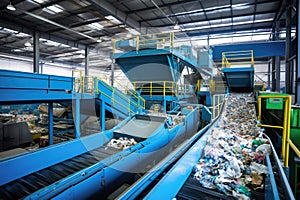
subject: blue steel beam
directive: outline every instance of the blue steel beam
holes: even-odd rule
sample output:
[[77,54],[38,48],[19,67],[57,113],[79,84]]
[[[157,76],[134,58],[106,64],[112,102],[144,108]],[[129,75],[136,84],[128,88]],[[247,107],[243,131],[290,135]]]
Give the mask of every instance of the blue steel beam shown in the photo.
[[49,102],[48,105],[48,141],[49,145],[52,145],[53,143],[53,102]]
[[269,42],[265,42],[251,43],[240,44],[226,45],[214,46],[213,49],[213,61],[222,60],[222,52],[240,51],[247,50],[253,50],[254,58],[259,57],[283,56],[285,56],[285,41],[273,41]]
[[73,88],[73,78],[71,77],[56,76],[52,75],[38,74],[23,72],[4,70],[0,70],[0,103],[10,103],[18,101],[26,101],[30,103],[38,101],[44,101],[67,100],[71,100],[72,96],[70,92]]

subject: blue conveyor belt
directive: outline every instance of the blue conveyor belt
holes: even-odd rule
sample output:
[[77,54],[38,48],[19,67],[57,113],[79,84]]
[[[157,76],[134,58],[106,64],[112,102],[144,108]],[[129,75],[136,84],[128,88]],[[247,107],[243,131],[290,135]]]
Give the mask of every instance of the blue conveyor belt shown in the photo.
[[64,178],[81,170],[91,166],[110,156],[115,154],[119,152],[120,150],[114,148],[102,146],[89,152],[80,155],[62,162],[49,167],[38,171],[1,186],[0,187],[0,199],[22,199],[38,190],[48,186]]

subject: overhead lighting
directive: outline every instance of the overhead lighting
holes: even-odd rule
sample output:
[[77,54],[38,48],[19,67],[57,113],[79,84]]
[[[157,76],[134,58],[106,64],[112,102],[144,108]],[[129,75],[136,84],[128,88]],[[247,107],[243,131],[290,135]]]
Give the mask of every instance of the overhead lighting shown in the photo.
[[105,16],[106,19],[116,24],[122,24],[122,22],[113,16],[111,15],[107,16]]
[[96,42],[101,43],[102,41],[102,39],[100,38],[96,40]]
[[24,45],[24,46],[29,47],[31,46],[31,44],[28,40]]
[[63,11],[63,8],[61,6],[57,5],[54,5],[50,6],[46,7],[46,8],[55,13],[59,13]]
[[177,23],[174,27],[174,30],[179,30],[180,28],[180,27]]
[[96,22],[93,22],[95,23],[88,24],[89,27],[99,30],[102,30],[104,26]]
[[131,38],[133,36],[129,33],[127,33],[126,36],[127,38]]
[[126,29],[130,34],[135,35],[140,35],[140,32],[139,32],[134,29],[130,28],[126,28]]
[[6,8],[9,10],[14,11],[17,9],[11,4],[11,0],[10,2],[7,6]]

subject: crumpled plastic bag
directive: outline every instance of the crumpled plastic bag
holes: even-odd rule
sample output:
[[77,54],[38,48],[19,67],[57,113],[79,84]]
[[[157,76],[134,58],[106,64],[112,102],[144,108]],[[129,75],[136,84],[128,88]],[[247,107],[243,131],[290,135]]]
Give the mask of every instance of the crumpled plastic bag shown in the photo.
[[263,144],[261,145],[256,148],[256,152],[259,152],[263,154],[264,155],[271,154],[271,148],[270,144]]
[[264,174],[262,173],[266,174],[268,173],[268,169],[267,166],[263,165],[264,164],[259,164],[255,162],[252,162],[250,165],[250,169],[253,174],[255,172],[259,174]]
[[229,156],[225,155],[225,157],[229,162],[228,169],[227,167],[226,174],[229,176],[227,177],[236,178],[240,178],[242,174],[241,171],[238,160],[234,157]]

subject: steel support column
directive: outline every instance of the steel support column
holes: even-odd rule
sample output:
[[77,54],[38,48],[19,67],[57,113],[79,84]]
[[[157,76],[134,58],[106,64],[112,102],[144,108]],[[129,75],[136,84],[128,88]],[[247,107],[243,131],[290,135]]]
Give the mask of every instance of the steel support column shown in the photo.
[[35,31],[34,30],[33,37],[33,51],[34,49],[33,56],[33,61],[34,59],[33,66],[33,72],[36,73],[40,73],[40,69],[39,64],[40,59],[39,42],[39,32]]
[[111,70],[111,86],[114,86],[114,71],[115,59],[112,59]]
[[48,105],[48,141],[49,145],[52,145],[53,143],[53,102],[49,102]]
[[291,42],[292,44],[291,37],[291,0],[287,0],[286,2],[287,6],[286,13],[286,46],[285,65],[285,81],[286,93],[290,94],[292,93],[291,88],[292,84],[291,75],[291,69],[290,62],[289,58],[291,57]]
[[[100,115],[101,130],[101,131],[105,131],[106,130],[105,123],[106,116],[105,115],[105,110],[106,112],[105,107],[105,103],[102,99],[101,101],[100,112],[101,117]],[[101,93],[100,95],[102,95]]]
[[79,96],[75,96],[76,100],[75,98],[75,139],[79,138],[80,136],[81,121],[80,110],[80,98]]
[[87,46],[85,49],[85,76],[88,76],[89,74],[89,49]]
[[281,72],[280,67],[280,58],[281,57],[277,56],[275,58],[275,67],[276,73],[275,71],[276,76],[275,74],[276,78],[276,92],[280,92],[280,70]]
[[300,104],[300,52],[299,48],[300,42],[300,4],[298,0],[297,3],[297,52],[296,69],[296,96],[295,101],[296,99],[297,104]]
[[271,60],[272,60],[271,65],[272,63],[272,74],[271,72],[272,76],[272,91],[275,91],[276,89],[276,80],[275,73],[276,75],[275,71],[276,72],[275,68],[276,70],[275,65],[275,58],[277,57],[273,56]]

